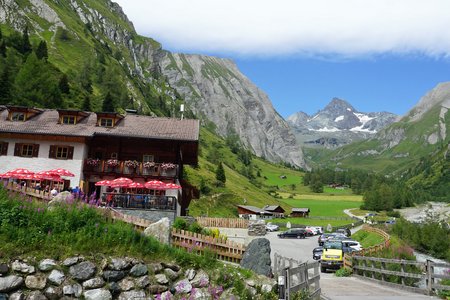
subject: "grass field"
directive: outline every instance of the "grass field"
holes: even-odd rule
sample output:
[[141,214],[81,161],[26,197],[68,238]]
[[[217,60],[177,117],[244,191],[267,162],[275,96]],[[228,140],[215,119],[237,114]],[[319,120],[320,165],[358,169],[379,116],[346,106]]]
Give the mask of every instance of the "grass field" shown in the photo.
[[343,217],[348,216],[342,211],[349,208],[355,208],[360,207],[361,201],[351,200],[347,200],[341,199],[337,197],[334,199],[328,199],[324,197],[326,199],[318,199],[320,198],[312,199],[285,199],[282,201],[292,207],[303,208],[310,208],[310,216],[318,216],[339,217]]
[[373,232],[369,232],[364,230],[360,230],[352,235],[351,237],[356,240],[360,242],[364,249],[365,248],[366,248],[377,245],[383,242],[384,241],[383,237],[378,234]]

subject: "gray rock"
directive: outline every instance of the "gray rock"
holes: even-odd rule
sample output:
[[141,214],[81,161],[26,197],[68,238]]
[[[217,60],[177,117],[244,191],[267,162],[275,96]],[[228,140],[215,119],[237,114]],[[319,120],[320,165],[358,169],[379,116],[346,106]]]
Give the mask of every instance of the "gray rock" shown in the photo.
[[177,272],[182,268],[178,265],[173,263],[169,263],[163,262],[161,263],[164,268],[168,268],[176,272]]
[[0,263],[0,276],[3,275],[7,274],[9,272],[9,268],[7,264],[3,263]]
[[86,300],[108,300],[112,299],[112,295],[109,290],[103,289],[92,289],[94,290],[89,290],[84,292],[83,295]]
[[136,287],[139,289],[143,289],[149,285],[150,283],[150,279],[148,275],[147,275],[140,277],[136,279]]
[[76,283],[75,284],[69,285],[65,285],[63,288],[63,294],[65,295],[77,297],[80,297],[83,291],[82,287],[80,284]]
[[9,298],[8,295],[9,294],[6,294],[0,293],[0,300],[7,300]]
[[60,285],[65,280],[65,276],[63,272],[58,270],[52,270],[48,277],[48,281],[55,285]]
[[196,275],[196,271],[193,269],[188,269],[187,271],[186,269],[185,276],[186,278],[191,281],[195,276]]
[[146,265],[144,264],[137,264],[133,266],[130,271],[130,275],[134,277],[139,277],[147,274],[148,273],[148,269]]
[[209,285],[209,277],[207,273],[202,270],[200,272],[196,274],[196,275],[191,281],[192,286],[198,288],[200,288],[205,287]]
[[134,281],[126,278],[119,282],[119,286],[122,291],[129,291],[135,288],[135,286]]
[[156,294],[160,294],[168,290],[168,287],[164,285],[150,285],[148,288],[149,293],[154,295]]
[[49,271],[55,268],[57,265],[55,261],[56,260],[50,259],[45,259],[40,262],[38,267],[40,271]]
[[9,296],[9,300],[24,300],[25,298],[25,296],[23,292],[22,291],[18,291],[18,292],[13,293]]
[[264,275],[268,277],[272,276],[271,262],[270,253],[271,253],[270,242],[265,238],[258,238],[251,241],[246,250],[244,254],[240,264],[242,268],[248,269],[253,271],[258,274]]
[[160,299],[163,300],[172,300],[173,298],[172,293],[170,291],[166,291],[162,293],[161,294]]
[[36,275],[38,276],[32,275],[30,275],[25,278],[25,284],[27,288],[35,290],[40,290],[45,288],[47,282],[47,278],[43,275]]
[[119,284],[116,282],[110,282],[108,286],[109,291],[111,292],[114,297],[120,293],[121,291]]
[[69,273],[71,274],[72,278],[76,280],[83,281],[89,279],[93,276],[94,276],[96,270],[96,266],[92,262],[86,261],[87,262],[82,262],[72,266],[69,269]]
[[45,295],[48,299],[53,300],[60,299],[62,295],[62,289],[58,287],[54,287],[50,286],[44,292]]
[[103,272],[103,278],[108,282],[116,282],[122,279],[126,276],[126,273],[122,271],[109,271],[109,270]]
[[192,289],[192,284],[186,278],[175,283],[174,286],[177,295],[178,294],[183,294],[190,293]]
[[79,261],[79,257],[72,257],[68,258],[63,261],[63,265],[69,267],[78,263]]
[[0,277],[0,293],[3,292],[10,292],[18,289],[22,286],[24,282],[23,278],[15,275],[11,275],[4,277]]
[[171,269],[170,268],[166,268],[164,271],[164,272],[168,277],[170,280],[174,280],[178,278],[179,276],[179,274]]
[[160,272],[164,270],[164,269],[161,263],[153,263],[148,265],[149,271],[150,271],[154,274],[160,273]]
[[27,264],[26,263],[15,260],[12,264],[12,270],[14,270],[14,271],[26,274],[31,274],[35,273],[35,267]]
[[152,224],[144,230],[144,235],[147,236],[151,236],[155,238],[160,242],[164,244],[169,244],[170,242],[171,230],[171,226],[170,221],[167,217],[163,218],[159,221]]
[[69,202],[73,201],[73,197],[71,193],[67,191],[62,191],[64,192],[61,192],[52,198],[52,199],[48,204],[48,208],[49,210],[53,210],[56,206],[60,206],[60,205],[69,203]]
[[166,275],[164,274],[159,274],[155,275],[155,278],[157,282],[158,283],[163,285],[168,284],[169,281]]
[[47,297],[40,291],[32,291],[27,295],[26,300],[47,300]]
[[147,299],[144,291],[128,291],[120,294],[118,299],[121,300],[138,299],[143,300]]
[[121,271],[129,268],[130,266],[130,261],[120,258],[112,258],[111,261],[108,266],[111,270]]
[[261,291],[266,292],[264,293],[268,293],[271,292],[274,286],[275,285],[269,284],[263,284],[261,287]]
[[97,289],[102,287],[105,285],[105,281],[100,277],[95,277],[83,282],[82,285],[84,289]]
[[265,236],[267,229],[266,231],[265,221],[263,220],[259,220],[255,221],[251,221],[248,226],[248,235],[251,236]]
[[200,289],[194,288],[191,291],[189,299],[192,300],[207,300],[211,299],[211,295],[209,291],[205,288]]

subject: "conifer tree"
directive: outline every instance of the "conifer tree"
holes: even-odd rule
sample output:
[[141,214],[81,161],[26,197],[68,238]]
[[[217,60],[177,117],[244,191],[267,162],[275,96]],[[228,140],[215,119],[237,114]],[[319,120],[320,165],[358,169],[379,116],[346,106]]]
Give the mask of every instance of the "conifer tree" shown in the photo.
[[36,55],[38,58],[39,59],[43,59],[47,60],[48,58],[48,52],[47,45],[45,41],[41,41],[38,46],[36,50]]
[[6,57],[6,44],[4,40],[1,40],[0,45],[0,56],[4,57],[5,59]]
[[20,50],[20,52],[26,56],[30,53],[32,52],[32,47],[29,38],[28,30],[28,26],[27,25],[24,29],[22,36],[21,52]]
[[87,94],[84,98],[82,106],[82,110],[87,111],[92,111],[91,102],[90,98]]
[[111,92],[108,92],[105,97],[102,106],[102,111],[105,112],[114,112],[114,106],[113,99],[110,93]]
[[6,65],[0,77],[0,104],[7,104],[10,100],[11,90],[12,84],[10,76],[10,72],[9,67],[10,66]]
[[65,74],[64,73],[60,79],[59,84],[59,88],[61,92],[61,93],[65,94],[69,94],[70,92],[70,88],[67,75]]
[[226,180],[225,172],[223,167],[222,162],[219,162],[216,172],[216,180],[225,184]]

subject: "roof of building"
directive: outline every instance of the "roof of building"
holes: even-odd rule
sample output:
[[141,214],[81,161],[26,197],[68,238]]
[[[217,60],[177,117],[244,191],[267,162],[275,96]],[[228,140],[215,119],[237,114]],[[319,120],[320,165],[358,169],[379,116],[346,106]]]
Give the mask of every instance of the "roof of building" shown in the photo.
[[269,206],[268,205],[264,207],[264,210],[269,211],[274,211],[278,208],[280,208],[284,211],[285,211],[282,207],[278,205],[275,205]]
[[8,114],[8,109],[0,110],[0,133],[25,133],[32,134],[73,136],[84,137],[89,137],[97,135],[101,135],[131,137],[153,139],[164,139],[188,141],[198,141],[199,137],[199,120],[187,119],[182,120],[169,118],[159,118],[147,116],[131,114],[126,115],[115,127],[107,127],[97,126],[97,117],[96,113],[89,112],[87,117],[81,120],[76,125],[62,124],[58,124],[59,114],[57,110],[45,109],[41,113],[26,121],[11,121],[7,120]]
[[264,214],[271,215],[272,213],[259,208],[253,206],[239,205],[237,206],[239,207],[255,213],[260,214]]
[[310,209],[308,208],[292,208],[292,212],[310,212]]

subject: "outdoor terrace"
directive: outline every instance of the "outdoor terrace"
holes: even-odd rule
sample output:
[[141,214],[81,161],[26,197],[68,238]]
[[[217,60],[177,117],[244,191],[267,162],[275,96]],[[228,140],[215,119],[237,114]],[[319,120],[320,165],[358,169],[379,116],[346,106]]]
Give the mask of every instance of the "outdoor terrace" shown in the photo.
[[84,172],[85,172],[97,175],[109,175],[114,174],[123,175],[144,176],[166,178],[177,178],[179,167],[177,164],[167,163],[157,163],[149,162],[145,163],[134,161],[123,161],[108,159],[109,160],[86,159],[84,163]]

